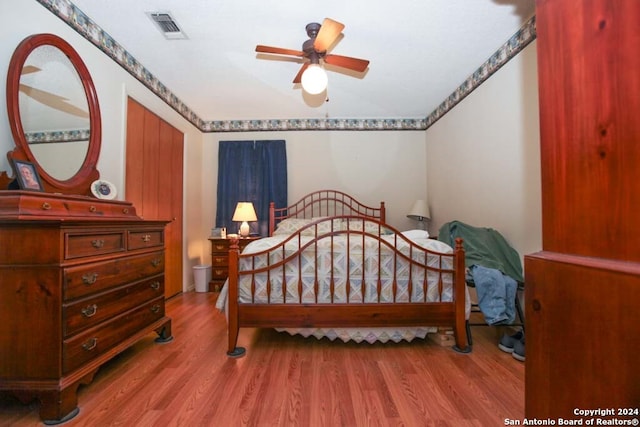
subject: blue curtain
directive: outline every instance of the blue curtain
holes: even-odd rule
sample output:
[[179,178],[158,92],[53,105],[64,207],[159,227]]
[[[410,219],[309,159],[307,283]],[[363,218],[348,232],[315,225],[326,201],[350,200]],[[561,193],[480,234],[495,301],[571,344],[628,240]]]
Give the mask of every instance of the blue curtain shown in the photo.
[[260,141],[219,141],[218,166],[217,207],[215,227],[227,227],[228,233],[238,233],[239,224],[232,221],[232,217],[237,203],[241,201],[248,201],[253,203],[258,220],[255,224],[250,222],[251,232],[263,236],[268,236],[269,202],[274,201],[277,207],[287,206],[287,178],[286,145],[285,140],[264,140]]

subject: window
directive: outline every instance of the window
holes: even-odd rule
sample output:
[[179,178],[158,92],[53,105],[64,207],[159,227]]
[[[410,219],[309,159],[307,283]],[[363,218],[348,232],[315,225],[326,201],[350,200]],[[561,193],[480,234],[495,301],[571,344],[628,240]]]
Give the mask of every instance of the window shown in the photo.
[[218,172],[216,227],[226,227],[229,233],[234,233],[238,231],[239,225],[231,220],[237,203],[241,201],[249,201],[253,203],[258,219],[257,223],[251,223],[251,233],[256,233],[262,236],[268,236],[269,204],[273,201],[277,207],[287,207],[287,178],[286,145],[285,140],[265,140],[261,141],[219,141]]

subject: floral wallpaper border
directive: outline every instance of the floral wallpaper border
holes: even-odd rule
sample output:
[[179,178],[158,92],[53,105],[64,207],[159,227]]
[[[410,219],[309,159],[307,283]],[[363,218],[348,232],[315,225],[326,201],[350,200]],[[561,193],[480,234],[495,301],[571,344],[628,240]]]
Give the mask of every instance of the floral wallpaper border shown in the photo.
[[29,144],[39,144],[48,143],[65,142],[88,141],[90,138],[90,129],[79,129],[77,130],[54,131],[36,132],[26,132],[25,135],[26,139]]
[[348,119],[290,119],[205,121],[194,112],[127,51],[69,0],[36,0],[96,46],[202,132],[288,131],[293,130],[354,130],[358,131],[371,130],[426,130],[467,96],[536,38],[536,25],[535,16],[526,22],[519,30],[432,112],[424,118]]

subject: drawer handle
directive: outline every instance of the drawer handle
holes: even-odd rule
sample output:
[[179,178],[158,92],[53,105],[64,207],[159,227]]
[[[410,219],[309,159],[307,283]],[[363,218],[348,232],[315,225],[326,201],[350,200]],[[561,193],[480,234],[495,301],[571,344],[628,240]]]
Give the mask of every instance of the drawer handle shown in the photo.
[[159,304],[155,304],[149,309],[155,314],[157,314],[160,310],[161,308]]
[[96,239],[91,241],[91,245],[95,248],[98,249],[103,247],[105,242],[101,239]]
[[87,273],[82,276],[82,280],[84,284],[88,285],[92,285],[93,284],[97,281],[98,275],[97,273]]
[[227,248],[223,245],[216,245],[216,250],[221,251],[226,249]]
[[150,284],[150,287],[155,290],[159,290],[160,288],[160,283],[159,281],[155,281]]
[[215,270],[215,274],[218,276],[222,275],[226,273],[226,270]]
[[127,208],[123,208],[122,210],[123,214],[127,214],[129,213],[129,209]]
[[95,206],[94,207],[93,205],[89,207],[89,211],[93,213],[93,212],[97,212],[95,211],[97,210]]
[[49,210],[51,209],[51,205],[47,202],[44,202],[42,205],[42,209],[45,210]]
[[215,263],[219,263],[217,264],[223,263],[228,260],[222,258],[216,258],[214,259]]
[[161,260],[159,259],[153,259],[151,262],[151,263],[153,267],[157,267],[161,264]]
[[151,236],[148,234],[146,234],[141,237],[142,241],[146,243],[151,241]]
[[82,343],[82,348],[86,351],[90,351],[96,348],[97,344],[97,338],[93,337],[83,344]]
[[86,317],[88,318],[93,316],[96,314],[97,310],[97,306],[96,304],[92,304],[92,305],[86,307],[81,310],[82,314]]

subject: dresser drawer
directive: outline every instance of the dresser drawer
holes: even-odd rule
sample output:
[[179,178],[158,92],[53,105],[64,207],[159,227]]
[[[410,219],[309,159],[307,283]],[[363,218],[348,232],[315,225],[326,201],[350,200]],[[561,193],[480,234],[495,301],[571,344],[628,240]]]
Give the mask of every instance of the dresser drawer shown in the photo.
[[164,297],[162,296],[96,327],[67,339],[63,343],[63,374],[67,374],[92,359],[139,331],[143,328],[164,316]]
[[128,236],[128,249],[132,250],[151,247],[164,247],[164,235],[163,230],[148,230],[146,231],[129,231]]
[[160,251],[147,254],[124,257],[114,260],[100,262],[65,268],[63,272],[63,297],[66,302],[114,287],[160,274],[164,272],[164,252]]
[[164,275],[158,276],[115,289],[110,292],[101,294],[69,304],[63,305],[63,335],[67,337],[96,325],[105,320],[116,316],[156,297],[164,295]]
[[227,278],[226,277],[222,280],[218,279],[211,280],[210,284],[209,285],[209,290],[215,292],[220,292],[225,283]]
[[227,252],[223,255],[213,254],[212,257],[212,266],[213,268],[220,267],[227,267],[228,265],[228,260],[229,258]]
[[214,241],[212,241],[212,253],[220,252],[225,253],[229,252],[230,243],[231,239],[217,239]]
[[3,196],[0,200],[0,209],[5,217],[10,216],[17,216],[27,219],[31,217],[39,217],[50,218],[55,221],[62,219],[79,219],[83,221],[95,219],[103,223],[109,222],[113,223],[112,219],[123,220],[131,220],[139,223],[140,219],[136,214],[135,207],[129,202],[113,200],[103,200],[82,196],[44,192],[3,191]]
[[135,218],[135,208],[127,203],[127,204],[104,203],[104,202],[97,200],[92,200],[91,202],[75,203],[70,203],[66,205],[68,215],[85,218],[89,218],[93,217],[102,218],[106,216],[113,218]]
[[212,270],[212,280],[219,279],[226,279],[228,276],[228,268],[226,267],[213,267]]
[[15,206],[21,215],[48,216],[48,215],[55,216],[66,216],[67,209],[65,201],[61,199],[36,197],[22,197],[17,203],[19,205]]
[[123,231],[115,231],[111,232],[106,232],[86,234],[81,234],[65,233],[65,259],[71,259],[83,257],[87,257],[118,252],[122,252],[126,250],[125,243],[125,235]]

